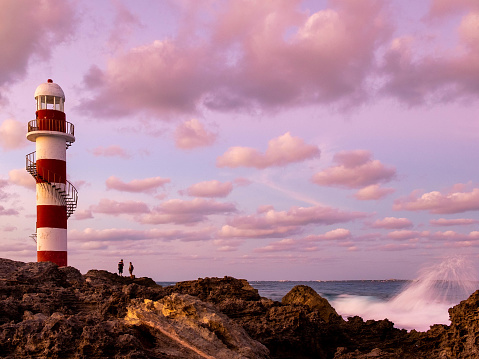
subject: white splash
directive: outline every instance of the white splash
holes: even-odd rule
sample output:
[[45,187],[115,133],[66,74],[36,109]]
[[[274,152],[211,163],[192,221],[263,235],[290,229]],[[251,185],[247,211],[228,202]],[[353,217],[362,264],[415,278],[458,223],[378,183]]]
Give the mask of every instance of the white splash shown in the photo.
[[463,300],[468,298],[478,287],[477,276],[473,266],[464,257],[449,257],[440,263],[423,268],[420,272],[418,278],[412,282],[400,293],[389,301],[381,301],[372,297],[342,296],[332,302],[333,307],[345,318],[359,314],[364,320],[370,319],[381,320],[386,318],[395,323],[396,328],[409,329],[415,329],[419,331],[427,331],[432,324],[450,324],[448,309]]

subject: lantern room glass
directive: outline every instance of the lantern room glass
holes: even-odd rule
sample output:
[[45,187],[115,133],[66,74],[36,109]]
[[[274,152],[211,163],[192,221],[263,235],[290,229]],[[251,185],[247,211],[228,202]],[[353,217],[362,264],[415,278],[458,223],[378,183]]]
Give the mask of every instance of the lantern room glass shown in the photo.
[[55,96],[41,95],[36,97],[37,103],[37,111],[40,110],[49,109],[64,112],[64,101],[62,97]]

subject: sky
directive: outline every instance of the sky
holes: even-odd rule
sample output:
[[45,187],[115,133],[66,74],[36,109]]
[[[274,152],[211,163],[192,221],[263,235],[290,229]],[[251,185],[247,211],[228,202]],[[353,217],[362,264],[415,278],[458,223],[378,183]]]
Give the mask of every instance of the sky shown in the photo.
[[167,281],[229,276],[251,280],[305,280],[414,279],[422,267],[456,255],[469,261],[476,272],[479,267],[479,2],[475,0],[318,0],[314,1],[212,0],[143,0],[60,1],[1,0],[0,19],[0,257],[27,262],[36,261],[36,244],[30,236],[35,230],[36,212],[35,181],[25,170],[25,156],[36,149],[26,138],[27,123],[35,117],[35,88],[50,79],[61,86],[66,96],[65,109],[67,120],[74,124],[76,141],[67,151],[67,177],[79,191],[78,208],[68,222],[68,262],[85,274],[90,268],[115,271],[119,259],[134,263],[136,275]]

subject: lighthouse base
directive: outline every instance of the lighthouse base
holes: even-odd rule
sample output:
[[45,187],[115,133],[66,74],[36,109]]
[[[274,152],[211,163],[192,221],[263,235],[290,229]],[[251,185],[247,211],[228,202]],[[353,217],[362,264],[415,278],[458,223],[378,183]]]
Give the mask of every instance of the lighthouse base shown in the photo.
[[62,266],[67,266],[67,251],[37,251],[37,262],[44,262],[49,261],[54,263],[61,267]]

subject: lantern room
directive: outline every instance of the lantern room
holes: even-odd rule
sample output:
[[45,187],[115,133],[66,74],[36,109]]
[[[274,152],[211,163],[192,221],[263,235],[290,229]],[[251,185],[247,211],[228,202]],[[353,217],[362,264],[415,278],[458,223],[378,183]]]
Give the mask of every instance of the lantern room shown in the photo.
[[37,106],[36,107],[37,111],[42,110],[54,110],[64,112],[64,108],[65,96],[63,91],[59,85],[54,83],[50,78],[47,82],[38,86],[36,90],[34,95],[36,102]]
[[48,81],[38,86],[35,91],[34,97],[36,101],[36,119],[29,122],[29,132],[41,130],[48,131],[70,132],[73,136],[73,126],[66,121],[66,116],[64,110],[65,96],[61,87],[50,79]]

